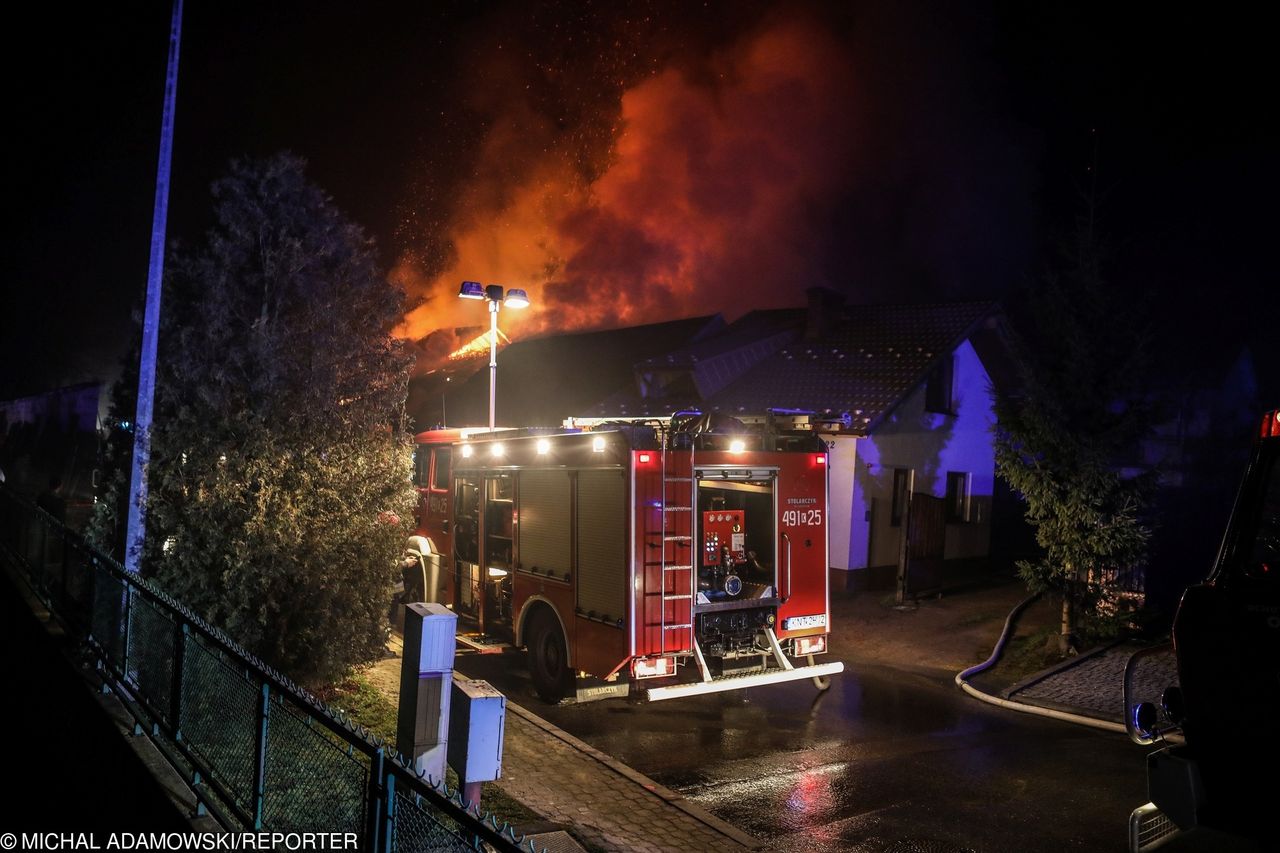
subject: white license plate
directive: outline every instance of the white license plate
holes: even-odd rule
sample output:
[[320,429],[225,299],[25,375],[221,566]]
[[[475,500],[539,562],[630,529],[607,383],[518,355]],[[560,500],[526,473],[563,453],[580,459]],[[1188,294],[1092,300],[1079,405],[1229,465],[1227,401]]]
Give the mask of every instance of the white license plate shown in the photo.
[[783,623],[784,630],[796,630],[815,627],[825,627],[827,624],[827,618],[826,614],[819,614],[815,615],[811,615],[792,617],[785,619]]

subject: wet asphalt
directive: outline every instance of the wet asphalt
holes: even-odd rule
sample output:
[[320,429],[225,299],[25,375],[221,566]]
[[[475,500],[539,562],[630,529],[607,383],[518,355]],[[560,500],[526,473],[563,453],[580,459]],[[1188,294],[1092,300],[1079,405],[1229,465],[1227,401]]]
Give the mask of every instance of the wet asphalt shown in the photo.
[[[941,853],[964,851],[1125,851],[1129,812],[1147,801],[1143,748],[1118,735],[988,706],[963,695],[944,674],[868,665],[849,667],[821,694],[807,681],[649,704],[613,699],[578,705],[548,706],[534,696],[519,651],[500,655],[459,656],[456,667],[470,677],[485,678],[518,703],[766,842],[766,849]],[[1177,839],[1165,851],[1219,849],[1215,839]]]

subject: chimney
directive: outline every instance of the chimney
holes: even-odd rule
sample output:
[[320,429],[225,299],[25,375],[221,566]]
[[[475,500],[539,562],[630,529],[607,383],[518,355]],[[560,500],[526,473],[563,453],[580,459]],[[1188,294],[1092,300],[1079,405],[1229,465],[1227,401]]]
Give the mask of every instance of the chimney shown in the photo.
[[815,340],[827,337],[834,331],[839,320],[845,301],[844,294],[824,286],[814,286],[806,290],[808,301],[807,316],[804,336],[805,340]]

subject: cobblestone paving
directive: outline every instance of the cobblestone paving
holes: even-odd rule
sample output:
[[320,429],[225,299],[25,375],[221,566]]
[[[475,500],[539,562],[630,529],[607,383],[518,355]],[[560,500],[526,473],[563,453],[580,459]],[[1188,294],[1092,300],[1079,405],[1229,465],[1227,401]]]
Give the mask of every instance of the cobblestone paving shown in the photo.
[[[596,849],[611,851],[743,851],[759,846],[749,835],[724,822],[684,798],[509,701],[505,721],[501,779],[492,783],[549,821],[562,824]],[[388,644],[397,657],[386,659],[365,671],[370,683],[394,703],[398,702],[402,639],[394,634]]]
[[[1125,666],[1130,656],[1142,646],[1132,643],[1122,643],[1100,653],[1083,656],[1041,679],[1010,693],[1011,699],[1078,709],[1118,722],[1124,720],[1123,679]],[[1174,656],[1170,650],[1140,661],[1134,675],[1134,701],[1158,701],[1166,686],[1178,683]]]
[[750,849],[739,840],[715,828],[719,821],[709,815],[701,820],[689,811],[702,811],[691,804],[674,805],[683,798],[628,769],[603,762],[608,758],[570,736],[553,734],[510,708],[505,729],[502,779],[498,784],[509,794],[552,821],[570,825],[581,839],[600,849],[623,851],[738,851]]

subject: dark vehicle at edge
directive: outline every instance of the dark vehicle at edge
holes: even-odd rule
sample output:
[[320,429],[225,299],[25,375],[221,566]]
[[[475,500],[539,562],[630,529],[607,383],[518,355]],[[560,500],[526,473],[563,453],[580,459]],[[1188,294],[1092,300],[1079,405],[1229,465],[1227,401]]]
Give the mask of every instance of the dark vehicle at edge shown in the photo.
[[[1254,437],[1254,446],[1217,560],[1207,580],[1185,590],[1175,618],[1172,637],[1180,685],[1165,691],[1161,713],[1150,703],[1131,705],[1130,734],[1140,743],[1170,742],[1147,757],[1148,788],[1152,804],[1172,823],[1168,832],[1201,828],[1260,841],[1275,838],[1275,773],[1280,764],[1280,738],[1274,730],[1280,712],[1280,409],[1264,415]],[[1146,844],[1131,837],[1131,848],[1152,849],[1163,837]],[[1184,743],[1176,744],[1173,735],[1180,728]]]

